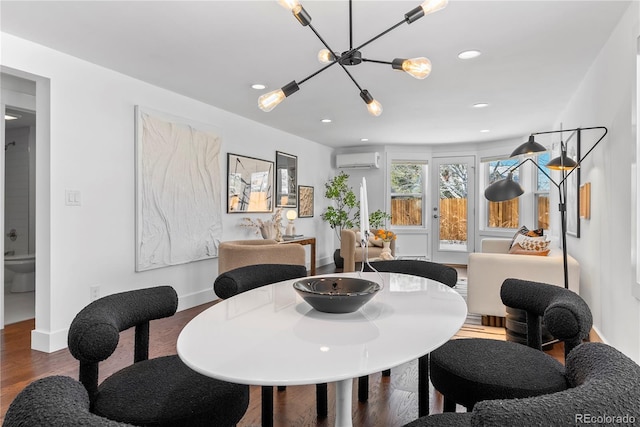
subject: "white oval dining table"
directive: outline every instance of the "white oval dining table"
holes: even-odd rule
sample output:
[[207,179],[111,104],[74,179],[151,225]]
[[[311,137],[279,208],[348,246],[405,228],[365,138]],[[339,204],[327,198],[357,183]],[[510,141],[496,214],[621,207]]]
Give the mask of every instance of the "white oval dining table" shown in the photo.
[[292,285],[297,279],[264,286],[235,296],[215,304],[191,320],[180,333],[177,343],[178,355],[187,366],[207,376],[239,384],[275,386],[300,385],[336,382],[336,427],[352,426],[352,379],[389,369],[418,358],[439,347],[453,336],[463,324],[467,314],[466,303],[456,291],[439,282],[415,276],[395,273],[354,273],[324,274],[316,277],[359,277],[382,284],[382,288],[371,300],[356,312],[344,314],[333,314],[316,311],[297,294]]

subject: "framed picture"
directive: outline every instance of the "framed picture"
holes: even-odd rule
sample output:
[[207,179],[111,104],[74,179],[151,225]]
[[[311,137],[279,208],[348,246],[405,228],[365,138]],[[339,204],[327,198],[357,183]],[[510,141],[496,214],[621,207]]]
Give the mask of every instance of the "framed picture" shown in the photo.
[[298,205],[297,190],[297,156],[277,151],[276,156],[276,207],[294,208]]
[[[566,181],[567,189],[566,208],[567,230],[567,234],[580,238],[580,213],[579,209],[580,205],[580,168],[576,168],[568,174]],[[581,155],[579,141],[575,133],[566,141],[567,156],[579,163]]]
[[310,186],[304,186],[300,185],[298,188],[299,199],[298,214],[298,218],[314,217],[314,187]]
[[139,106],[135,106],[136,205],[136,271],[142,271],[217,257],[217,244],[222,236],[222,191],[220,183],[220,158],[221,140],[217,128]]
[[273,210],[273,202],[274,162],[230,153],[227,153],[227,213],[270,212]]

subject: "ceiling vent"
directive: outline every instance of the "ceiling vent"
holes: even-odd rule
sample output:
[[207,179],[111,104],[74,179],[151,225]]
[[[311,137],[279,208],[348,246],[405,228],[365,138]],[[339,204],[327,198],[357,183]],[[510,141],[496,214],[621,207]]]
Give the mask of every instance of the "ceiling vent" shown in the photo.
[[336,155],[336,164],[337,168],[346,169],[364,169],[379,168],[380,156],[380,152],[371,152],[369,153],[358,153],[340,154]]

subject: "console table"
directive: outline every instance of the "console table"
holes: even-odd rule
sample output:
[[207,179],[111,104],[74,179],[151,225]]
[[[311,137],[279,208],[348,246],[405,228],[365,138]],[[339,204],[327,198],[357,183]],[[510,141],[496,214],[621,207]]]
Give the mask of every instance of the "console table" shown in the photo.
[[277,243],[281,244],[291,244],[310,245],[310,273],[312,276],[316,275],[316,239],[317,238],[313,237],[302,236],[298,238],[294,238],[290,240],[285,240]]

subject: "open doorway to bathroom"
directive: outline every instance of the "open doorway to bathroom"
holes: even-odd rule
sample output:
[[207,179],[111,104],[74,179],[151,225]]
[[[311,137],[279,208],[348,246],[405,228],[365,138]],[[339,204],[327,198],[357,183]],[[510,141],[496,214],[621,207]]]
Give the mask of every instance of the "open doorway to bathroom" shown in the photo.
[[[15,97],[13,104],[2,105],[4,120],[4,158],[4,198],[3,202],[4,232],[4,265],[3,274],[4,324],[7,325],[35,317],[35,160],[36,138],[36,115],[32,105],[17,102],[20,97]],[[35,96],[35,83],[15,77],[2,74],[2,86],[3,94],[10,92]]]

